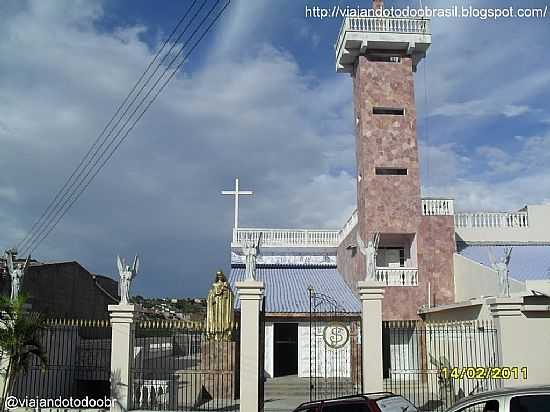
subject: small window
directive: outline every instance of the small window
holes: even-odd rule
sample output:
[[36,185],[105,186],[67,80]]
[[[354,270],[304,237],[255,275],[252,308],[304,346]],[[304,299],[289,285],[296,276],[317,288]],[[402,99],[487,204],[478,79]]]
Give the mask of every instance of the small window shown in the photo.
[[458,412],[499,412],[499,402],[495,399],[490,400],[476,403],[470,404],[458,410]]
[[400,108],[382,107],[373,107],[373,114],[378,115],[398,115],[403,116],[404,114],[404,108]]
[[371,54],[366,57],[370,61],[379,62],[400,63],[401,61],[401,57],[397,55],[381,54]]
[[376,175],[407,175],[407,169],[405,168],[389,168],[377,167],[375,170]]
[[510,412],[522,412],[526,411],[531,412],[540,412],[547,411],[550,403],[550,395],[538,395],[534,394],[532,395],[516,396],[511,399],[510,406]]

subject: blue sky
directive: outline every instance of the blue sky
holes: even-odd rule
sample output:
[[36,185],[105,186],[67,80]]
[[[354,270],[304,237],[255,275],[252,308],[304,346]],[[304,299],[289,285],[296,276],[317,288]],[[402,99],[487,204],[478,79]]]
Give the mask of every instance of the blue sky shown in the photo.
[[[333,6],[333,1],[234,1],[216,29],[198,48],[184,71],[172,83],[53,234],[35,251],[36,258],[47,260],[77,260],[92,272],[114,275],[116,253],[128,256],[138,251],[142,256],[141,272],[136,280],[135,292],[146,295],[181,296],[203,295],[218,268],[229,267],[229,244],[233,218],[232,201],[218,192],[232,187],[234,176],[240,176],[242,187],[256,192],[242,201],[241,226],[340,228],[355,206],[354,148],[351,77],[334,73],[334,44],[340,20],[304,18],[305,6]],[[0,3],[0,223],[2,248],[15,244],[27,231],[87,149],[189,3],[182,1],[131,1],[13,0]],[[550,40],[550,19],[503,19],[496,21],[469,19],[433,19],[433,44],[415,75],[424,194],[455,197],[458,210],[515,210],[528,203],[550,202],[550,56],[546,53]],[[507,7],[513,2],[422,2],[429,6],[473,4],[478,7]],[[545,7],[545,1],[521,2],[522,6]],[[402,5],[407,3],[386,1],[386,5]],[[339,2],[355,7],[357,3]]]

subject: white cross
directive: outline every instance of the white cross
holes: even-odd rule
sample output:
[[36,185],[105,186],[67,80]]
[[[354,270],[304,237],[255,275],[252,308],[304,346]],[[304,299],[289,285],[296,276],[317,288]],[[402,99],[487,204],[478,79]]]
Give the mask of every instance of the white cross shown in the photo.
[[221,194],[224,195],[231,195],[235,196],[235,207],[234,228],[237,229],[238,227],[238,216],[239,200],[239,196],[242,195],[251,195],[254,193],[251,191],[239,191],[239,180],[237,177],[235,180],[235,190],[233,191],[222,191]]

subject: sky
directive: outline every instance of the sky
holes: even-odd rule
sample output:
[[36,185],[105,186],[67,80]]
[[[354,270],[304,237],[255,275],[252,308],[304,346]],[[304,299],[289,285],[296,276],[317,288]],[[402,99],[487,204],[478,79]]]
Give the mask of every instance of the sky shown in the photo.
[[[46,261],[78,261],[90,271],[116,277],[115,256],[141,255],[140,272],[133,286],[134,293],[149,296],[185,297],[205,295],[217,269],[229,270],[234,199],[219,193],[232,188],[237,175],[243,189],[254,190],[254,195],[241,198],[240,227],[305,228],[340,228],[356,206],[355,157],[351,77],[336,73],[333,46],[342,20],[305,18],[305,7],[370,6],[370,1],[233,1],[214,30],[209,34],[72,209],[34,253],[34,258]],[[24,237],[87,150],[191,2],[186,1],[106,0],[5,0],[0,3],[0,248],[11,247]],[[527,204],[550,202],[550,54],[550,17],[483,20],[472,18],[433,18],[432,26],[433,43],[415,75],[423,195],[454,197],[456,210],[516,210]],[[512,1],[424,1],[423,6],[473,5],[477,7],[510,7]],[[546,7],[545,1],[524,1],[522,7]],[[386,0],[386,6],[403,6],[408,3]]]

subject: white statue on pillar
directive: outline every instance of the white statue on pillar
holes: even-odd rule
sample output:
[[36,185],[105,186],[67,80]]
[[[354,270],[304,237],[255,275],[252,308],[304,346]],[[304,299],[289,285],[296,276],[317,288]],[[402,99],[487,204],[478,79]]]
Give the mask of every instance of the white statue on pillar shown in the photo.
[[491,267],[497,272],[498,276],[499,296],[510,296],[509,277],[509,264],[511,257],[512,248],[507,246],[504,250],[504,255],[498,261],[489,249],[489,258],[491,263]]
[[245,241],[242,250],[245,257],[245,280],[256,280],[256,263],[257,257],[260,253],[260,246],[262,234],[260,234],[256,242],[252,241]]
[[119,287],[120,300],[119,304],[124,305],[129,303],[129,295],[131,283],[137,274],[139,266],[139,258],[136,254],[132,266],[127,265],[125,259],[121,259],[118,255],[117,258],[117,265],[119,273],[120,278]]
[[356,233],[357,240],[357,244],[361,253],[365,256],[366,281],[376,281],[376,261],[377,249],[379,241],[379,234],[378,232],[374,234],[374,239],[368,241],[368,246],[365,245],[361,238],[358,230]]
[[13,250],[7,250],[6,255],[7,267],[11,281],[11,292],[10,296],[11,300],[15,300],[19,295],[23,281],[25,273],[29,265],[30,259],[30,254],[27,258],[24,264],[20,263],[14,263],[16,252]]

